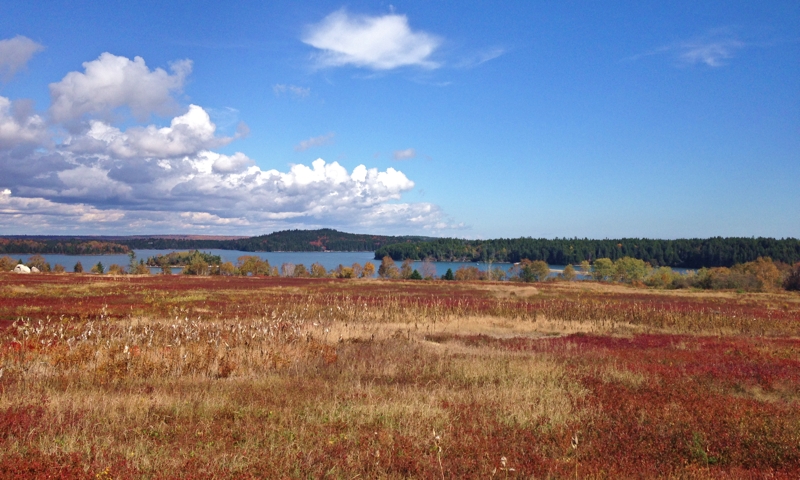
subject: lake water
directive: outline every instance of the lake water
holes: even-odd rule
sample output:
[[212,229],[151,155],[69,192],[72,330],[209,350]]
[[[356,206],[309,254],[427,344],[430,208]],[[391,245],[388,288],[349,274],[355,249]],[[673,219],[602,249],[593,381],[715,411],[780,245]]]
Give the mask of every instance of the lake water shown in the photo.
[[[209,249],[200,251],[220,256],[225,261],[229,261],[235,264],[240,256],[247,255],[254,255],[269,261],[270,265],[280,267],[283,263],[304,264],[309,271],[311,264],[318,262],[328,270],[335,269],[339,265],[350,266],[354,263],[364,264],[371,261],[377,269],[380,264],[380,260],[374,260],[374,252],[249,252],[230,250]],[[100,261],[107,270],[110,265],[115,264],[127,267],[129,263],[129,258],[127,254],[105,255],[79,255],[41,254],[53,268],[56,264],[63,265],[68,272],[72,272],[76,263],[80,261],[86,273]],[[444,275],[449,267],[454,273],[460,266],[475,266],[484,272],[489,268],[489,264],[481,262],[433,262],[438,276]],[[170,253],[175,250],[159,250],[143,249],[134,251],[138,260],[162,254]],[[513,266],[508,263],[491,263],[492,270],[502,270],[506,272]],[[25,263],[33,254],[11,254],[12,259],[20,259]],[[551,277],[563,271],[564,265],[551,265]],[[414,262],[413,267],[422,273],[422,262]],[[677,272],[685,273],[686,269],[674,268]],[[161,272],[159,268],[150,268],[155,273]],[[179,273],[181,269],[175,268],[173,273]],[[579,274],[579,279],[584,277]],[[399,268],[401,262],[397,262]]]
[[[304,264],[309,271],[311,264],[318,262],[328,270],[335,269],[339,265],[350,266],[354,263],[364,264],[371,261],[377,269],[380,265],[380,260],[374,260],[374,252],[249,252],[230,250],[202,249],[200,251],[220,256],[225,261],[229,261],[235,264],[240,256],[247,255],[254,255],[269,261],[270,265],[280,267],[283,263]],[[75,263],[80,262],[86,272],[100,261],[107,270],[110,265],[115,264],[127,267],[129,263],[129,257],[125,254],[103,255],[80,255],[40,254],[53,267],[57,264],[63,265],[68,272],[73,272]],[[444,275],[449,267],[454,273],[460,266],[475,266],[484,271],[488,269],[488,264],[471,262],[433,262],[438,276]],[[170,253],[175,250],[157,250],[143,249],[134,251],[138,260],[162,254]],[[500,269],[507,272],[512,264],[494,263],[490,266],[494,270]],[[9,254],[13,259],[20,259],[25,263],[33,254]],[[422,273],[422,262],[414,262],[414,268]],[[160,268],[150,268],[155,273],[160,272]],[[555,271],[564,267],[552,266]],[[176,273],[180,272],[180,268],[172,270]],[[399,268],[401,262],[397,262]]]

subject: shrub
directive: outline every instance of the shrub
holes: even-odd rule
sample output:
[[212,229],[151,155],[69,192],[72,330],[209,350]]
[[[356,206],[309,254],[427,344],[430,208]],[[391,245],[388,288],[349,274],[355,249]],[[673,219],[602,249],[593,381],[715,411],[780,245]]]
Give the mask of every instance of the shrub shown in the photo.
[[297,264],[294,269],[294,276],[300,278],[309,276],[309,273],[307,269],[304,264]]
[[54,267],[54,272],[57,273],[63,273],[65,272],[65,268],[64,266],[60,264],[56,264]]
[[781,272],[770,257],[758,257],[757,260],[734,266],[731,270],[735,273],[745,275],[750,275],[756,279],[758,283],[758,289],[763,290],[773,290],[781,287]]
[[663,266],[651,271],[644,281],[646,285],[659,288],[666,288],[672,285],[675,275],[671,268],[667,266]]
[[328,275],[327,271],[323,265],[318,262],[314,262],[311,266],[310,276],[314,278],[326,278]]
[[362,277],[367,278],[373,278],[375,274],[375,265],[371,262],[367,262],[364,264],[364,268],[362,273]]
[[237,259],[237,267],[240,274],[245,276],[250,275],[269,275],[272,273],[269,262],[266,260],[262,260],[260,257],[252,255],[247,255],[241,256]]
[[800,261],[793,266],[791,271],[787,277],[784,282],[784,289],[792,291],[800,291]]
[[501,281],[505,280],[507,273],[501,268],[491,268],[490,266],[490,270],[485,275],[488,280],[493,281]]
[[17,262],[10,257],[6,255],[0,258],[0,271],[12,271],[17,264]]
[[426,258],[423,262],[421,267],[422,271],[420,272],[422,276],[426,279],[434,279],[437,273],[435,265],[430,258]]
[[280,268],[281,276],[286,277],[290,277],[294,276],[294,272],[296,267],[293,263],[289,262],[284,262],[281,266]]
[[78,273],[83,273],[84,270],[82,265],[80,261],[77,261],[73,268],[73,272]]
[[400,269],[400,274],[401,278],[405,279],[409,279],[411,277],[413,269],[413,260],[408,258],[404,260]]
[[564,269],[560,276],[561,276],[561,278],[565,280],[570,281],[574,280],[576,278],[577,274],[574,268],[571,264],[568,264]]
[[48,272],[51,270],[50,266],[42,256],[37,254],[30,257],[28,261],[27,266],[31,268],[37,268],[41,272]]
[[209,264],[202,258],[198,256],[193,257],[190,263],[184,267],[183,274],[190,275],[209,275]]
[[145,264],[143,259],[140,259],[138,263],[132,263],[130,267],[130,273],[138,275],[147,275],[151,274],[149,267]]
[[223,263],[219,266],[219,273],[220,275],[229,276],[234,275],[236,270],[235,267],[232,262],[228,261]]
[[354,278],[358,278],[362,276],[363,272],[363,266],[356,262],[352,264],[351,268],[353,273],[352,277]]
[[483,277],[482,272],[475,266],[461,266],[455,271],[454,279],[458,281],[468,281],[481,280]]
[[354,273],[353,269],[349,267],[345,267],[340,264],[334,271],[334,276],[337,278],[354,278]]
[[527,259],[523,259],[520,263],[520,279],[526,282],[537,282],[544,281],[549,276],[550,270],[549,266],[545,261],[539,260],[531,261]]
[[116,264],[112,264],[108,269],[108,273],[112,275],[121,275],[126,273],[125,268],[120,265]]
[[591,274],[593,279],[600,281],[612,280],[615,275],[615,270],[613,262],[608,258],[599,258],[594,261],[591,268]]
[[761,289],[761,282],[753,275],[749,273],[745,273],[740,270],[734,270],[724,267],[717,267],[713,268],[704,268],[698,271],[695,282],[695,286],[705,289],[732,289],[754,291]]
[[642,260],[629,257],[623,257],[614,262],[614,276],[616,280],[628,283],[641,282],[644,278],[650,268],[648,264]]
[[384,278],[397,278],[400,276],[400,272],[393,259],[388,256],[383,256],[381,264],[378,269],[378,273],[379,277]]
[[691,288],[696,286],[696,276],[694,271],[690,271],[683,275],[677,273],[673,273],[673,278],[671,283],[667,288],[680,289],[684,289]]
[[167,261],[163,261],[159,263],[159,266],[161,270],[161,274],[164,275],[172,275],[172,269],[170,265]]

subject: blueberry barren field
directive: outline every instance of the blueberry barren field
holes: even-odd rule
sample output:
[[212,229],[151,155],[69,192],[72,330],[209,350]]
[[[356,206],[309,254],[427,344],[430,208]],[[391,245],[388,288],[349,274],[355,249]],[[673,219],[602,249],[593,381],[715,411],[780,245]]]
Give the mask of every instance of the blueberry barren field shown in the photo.
[[105,276],[70,274],[28,275],[0,274],[0,478],[619,478],[799,478],[800,469],[800,296],[796,292],[750,293],[658,290],[592,282],[511,283],[324,279],[269,277]]

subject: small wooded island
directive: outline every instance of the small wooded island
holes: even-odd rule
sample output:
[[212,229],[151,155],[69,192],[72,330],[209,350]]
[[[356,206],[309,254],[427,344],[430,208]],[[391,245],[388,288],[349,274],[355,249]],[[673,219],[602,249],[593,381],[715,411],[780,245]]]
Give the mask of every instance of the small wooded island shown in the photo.
[[220,256],[196,250],[191,251],[179,251],[156,255],[148,258],[145,263],[150,267],[184,267],[198,260],[202,261],[209,265],[218,265],[222,263],[222,259]]

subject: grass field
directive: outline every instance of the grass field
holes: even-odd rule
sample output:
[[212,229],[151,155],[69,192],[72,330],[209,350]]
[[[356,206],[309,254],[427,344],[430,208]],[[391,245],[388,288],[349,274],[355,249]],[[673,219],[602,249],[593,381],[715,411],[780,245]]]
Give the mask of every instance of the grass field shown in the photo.
[[0,274],[0,478],[533,478],[800,478],[800,296],[796,293],[749,293],[652,290],[588,282],[525,284],[233,277],[46,275]]

